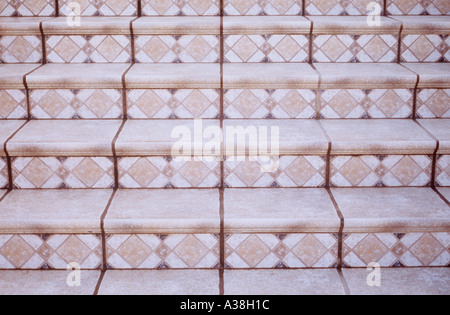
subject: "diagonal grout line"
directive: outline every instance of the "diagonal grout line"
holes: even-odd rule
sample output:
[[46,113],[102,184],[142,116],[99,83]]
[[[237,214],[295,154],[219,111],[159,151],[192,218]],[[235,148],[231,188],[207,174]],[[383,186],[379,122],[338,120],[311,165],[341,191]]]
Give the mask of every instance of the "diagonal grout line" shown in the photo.
[[122,111],[123,120],[128,120],[128,96],[126,82],[126,76],[133,67],[136,64],[132,63],[127,70],[123,73],[122,78],[122,87],[123,109],[122,107],[123,113]]
[[11,191],[12,190],[7,190],[5,194],[0,198],[0,203],[8,196]]
[[326,188],[326,189],[335,208],[337,214],[340,220],[340,226],[338,238],[338,264],[337,269],[340,270],[343,268],[343,243],[345,223],[345,219],[339,206],[330,188]]
[[414,71],[405,66],[404,64],[400,63],[399,64],[399,65],[418,76],[417,77],[417,79],[414,91],[413,100],[412,119],[415,120],[417,119],[417,105],[418,93],[420,81],[420,75]]
[[421,128],[431,137],[436,141],[436,146],[435,150],[433,154],[432,168],[431,181],[431,187],[434,188],[436,187],[436,177],[437,157],[440,146],[440,143],[438,139],[429,131],[423,126],[421,125],[419,121],[415,120],[413,121]]
[[105,230],[104,221],[108,213],[110,207],[117,193],[118,189],[116,188],[115,188],[102,215],[100,219],[100,224],[102,235],[102,256],[103,262],[102,271],[106,271],[107,269],[107,255],[106,250],[107,252],[106,243],[106,234]]
[[100,288],[102,284],[104,277],[106,273],[106,271],[104,270],[102,270],[98,281],[94,292],[93,295],[93,296],[97,296],[99,293]]
[[47,54],[46,43],[46,39],[43,27],[43,23],[46,21],[41,21],[39,26],[42,39],[42,63],[43,65],[47,64]]
[[5,141],[4,146],[4,150],[7,160],[7,164],[9,181],[9,185],[8,190],[12,190],[14,186],[14,181],[12,171],[12,160],[10,155],[7,149],[7,146],[10,140],[21,130],[31,121],[29,120],[28,120],[17,130]]
[[336,272],[338,272],[339,276],[340,279],[344,289],[346,295],[350,296],[351,294],[351,292],[347,282],[343,273],[341,269],[340,269]]

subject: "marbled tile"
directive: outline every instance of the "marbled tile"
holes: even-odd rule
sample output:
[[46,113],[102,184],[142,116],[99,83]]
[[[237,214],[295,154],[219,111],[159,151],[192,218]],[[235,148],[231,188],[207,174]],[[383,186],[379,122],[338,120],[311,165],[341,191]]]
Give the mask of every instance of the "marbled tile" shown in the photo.
[[398,36],[390,35],[313,35],[313,62],[342,62],[346,63],[351,62],[394,62],[397,60],[398,44]]
[[225,46],[224,51],[226,62],[247,62],[251,63],[270,62],[309,62],[309,35],[262,35],[228,35],[225,40]]
[[[138,0],[116,0],[112,1],[108,0],[78,0],[77,3],[80,4],[81,16],[137,16],[137,12]],[[60,16],[66,16],[75,13],[69,5],[69,4],[75,1],[71,0],[55,0],[59,2],[59,12]]]
[[237,268],[275,268],[279,269],[290,268],[328,268],[335,267],[337,263],[338,240],[336,235],[330,234],[233,234],[226,237],[225,249],[226,261],[226,268],[230,269]]
[[344,235],[343,253],[344,267],[364,267],[373,262],[380,264],[383,267],[418,267],[441,266],[450,266],[450,233],[444,232],[442,233],[397,233],[363,234],[355,233]]
[[41,63],[43,59],[42,46],[42,36],[0,36],[0,63]]
[[76,263],[80,265],[82,269],[99,269],[102,265],[102,244],[101,235],[80,235],[76,234],[68,235],[53,235],[43,234],[41,235],[0,235],[0,269],[39,269],[44,270],[53,269],[66,270],[69,263]]
[[334,90],[326,90],[321,92],[320,103],[320,111],[321,117],[329,119],[342,118],[408,118],[412,117],[414,95],[414,91],[403,89],[371,89],[367,90],[359,89],[338,89]]
[[390,15],[450,15],[450,3],[446,0],[434,0],[430,1],[416,0],[401,1],[397,0],[387,0],[387,14]]
[[287,188],[302,187],[323,187],[325,183],[326,169],[326,157],[316,156],[282,156],[278,158],[274,157],[264,162],[260,157],[257,161],[250,161],[248,156],[244,161],[239,161],[240,158],[227,158],[225,165],[225,182],[228,187],[237,188],[245,188],[250,187],[254,188],[279,187]]
[[178,269],[183,268],[198,269],[210,269],[217,268],[219,261],[219,239],[218,235],[208,234],[173,234],[169,235],[141,234],[124,235],[116,234],[107,236],[107,261],[109,269]]
[[8,188],[9,184],[9,173],[8,169],[7,158],[5,157],[0,157],[0,189],[3,189]]
[[100,157],[40,157],[26,158],[18,157],[13,159],[12,165],[14,182],[15,187],[22,189],[34,189],[39,188],[50,189],[73,188],[71,189],[100,188],[111,188],[114,183],[114,164],[112,158]]
[[437,186],[448,187],[450,186],[450,155],[440,155],[437,160],[436,171],[436,184]]
[[122,35],[89,35],[81,36],[75,35],[65,36],[54,35],[50,36],[46,36],[47,54],[47,61],[50,63],[131,63],[131,40],[130,36]]
[[39,119],[107,119],[120,118],[123,113],[123,103],[122,90],[102,89],[84,89],[80,90],[58,89],[50,90],[34,90],[30,91],[30,107],[32,117]]
[[225,0],[224,3],[225,14],[238,16],[242,15],[257,16],[261,15],[278,16],[276,15],[285,16],[298,16],[302,15],[302,0],[268,0],[264,1],[256,0],[250,0],[246,1],[238,0]]
[[450,89],[421,89],[418,91],[417,102],[417,118],[450,118]]
[[171,118],[179,118],[184,119],[199,118],[210,119],[215,118],[219,115],[220,103],[220,91],[212,89],[175,89],[171,90],[163,89],[146,90],[142,89],[128,90],[128,102],[127,102],[129,118],[139,119],[154,118],[166,119]]
[[253,89],[237,90],[239,89],[225,90],[225,113],[226,117],[234,119],[251,118],[259,119],[268,118],[278,118],[282,119],[293,118],[314,118],[316,114],[316,90],[308,89],[297,90],[293,89],[279,89],[275,90]]
[[220,166],[218,161],[177,161],[169,157],[144,157],[140,158],[128,157],[119,158],[119,185],[123,188],[213,188],[218,186],[220,182]]
[[142,14],[145,16],[217,16],[220,12],[220,0],[192,0],[188,1],[168,0],[141,0],[142,10]]
[[140,35],[135,37],[136,51],[136,61],[142,63],[215,63],[219,61],[220,57],[220,48],[218,36],[212,35],[189,35],[171,36],[167,35],[151,36]]
[[430,185],[432,169],[432,156],[422,155],[368,155],[364,156],[342,156],[332,157],[331,164],[331,185],[335,187],[379,187],[426,186]]
[[375,3],[379,5],[382,11],[383,5],[383,0],[354,0],[350,1],[346,0],[329,0],[325,1],[321,0],[305,0],[305,5],[306,15],[319,16],[323,15],[326,16],[337,16],[350,15],[354,16],[363,15],[367,15],[372,11],[368,9],[369,3]]
[[0,4],[0,16],[54,16],[56,12],[56,4],[55,0],[3,0]]
[[0,108],[0,119],[19,119],[26,118],[28,110],[27,109],[27,99],[26,90],[19,90],[13,89],[15,90],[0,90],[0,104],[3,104]]
[[431,34],[429,35],[403,35],[401,49],[401,61],[404,62],[450,62],[450,37],[447,35],[441,35]]

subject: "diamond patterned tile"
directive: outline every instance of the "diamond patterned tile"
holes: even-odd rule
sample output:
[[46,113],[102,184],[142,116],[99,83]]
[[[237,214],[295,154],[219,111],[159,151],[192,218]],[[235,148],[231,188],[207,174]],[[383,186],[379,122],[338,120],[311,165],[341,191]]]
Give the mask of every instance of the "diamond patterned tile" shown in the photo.
[[414,91],[399,89],[378,89],[372,90],[350,89],[339,89],[337,90],[326,90],[321,93],[321,102],[320,106],[321,110],[321,117],[330,119],[341,118],[346,118],[350,119],[357,118],[408,118],[412,117]]
[[8,188],[9,184],[9,174],[8,170],[7,161],[6,157],[0,157],[0,189]]
[[306,118],[304,119],[314,118],[316,114],[316,95],[317,91],[313,90],[280,90],[264,90],[260,89],[250,90],[233,90],[225,90],[225,113],[226,117],[234,119],[251,118],[257,119],[268,118],[278,118],[282,119],[293,118]]
[[240,161],[237,157],[233,161],[229,158],[225,163],[225,182],[228,187],[237,188],[242,188],[251,187],[255,188],[276,187],[290,188],[297,187],[322,187],[325,183],[326,161],[326,157],[314,156],[283,156],[278,159],[273,158],[269,161],[264,161],[260,159],[257,161],[250,161],[247,157],[244,161]]
[[76,263],[80,265],[82,269],[99,269],[102,265],[102,246],[101,235],[52,235],[45,234],[41,235],[0,235],[0,269],[36,269],[47,270],[51,269],[66,270],[69,263]]
[[[137,0],[78,0],[77,3],[80,4],[81,10],[81,16],[137,16]],[[56,0],[60,2],[59,3],[60,12],[60,16],[67,16],[73,12],[69,5],[73,0]]]
[[210,119],[215,118],[219,115],[220,103],[220,95],[219,91],[211,89],[202,89],[194,90],[184,89],[168,90],[164,89],[152,90],[141,90],[137,89],[128,91],[128,117],[137,119],[154,118],[164,119],[173,118],[187,119],[198,118]]
[[46,36],[47,54],[47,61],[50,63],[127,63],[131,62],[131,40],[130,36],[120,35],[90,35],[82,36],[73,35],[69,36]]
[[71,118],[95,119],[120,118],[123,113],[123,109],[122,90],[86,89],[81,90],[30,90],[30,103],[31,113],[34,118],[41,119],[73,119]]
[[387,14],[390,15],[450,15],[450,3],[446,0],[435,0],[431,1],[415,0],[400,1],[398,0],[387,0]]
[[225,40],[225,56],[226,62],[247,62],[251,63],[268,62],[309,62],[309,36],[305,35],[229,35]]
[[42,47],[42,43],[41,36],[0,36],[0,63],[41,63],[43,58]]
[[281,15],[287,16],[302,15],[302,0],[268,0],[264,1],[256,0],[225,0],[224,4],[225,14],[227,15],[236,16],[245,15],[250,16],[267,15],[274,16]]
[[217,16],[220,12],[220,0],[192,0],[188,1],[170,0],[142,0],[142,14],[145,16]]
[[441,155],[443,156],[438,156],[438,158],[436,168],[436,185],[444,187],[450,187],[450,155]]
[[120,235],[116,234],[107,236],[107,252],[108,266],[112,269],[170,269],[191,268],[210,269],[217,268],[219,261],[219,240],[218,236],[210,234],[187,234],[157,235],[153,234],[139,235]]
[[55,8],[56,4],[54,0],[2,0],[2,3],[0,3],[0,16],[54,16],[56,12]]
[[416,187],[427,186],[430,184],[432,168],[432,157],[423,155],[411,156],[400,155],[378,156],[370,155],[368,156],[344,156],[332,157],[331,166],[331,184],[336,187],[366,187],[385,186],[389,187],[418,186]]
[[442,267],[450,265],[450,233],[445,232],[441,233],[392,233],[370,234],[349,234],[344,237],[344,263],[346,267],[364,267],[373,262],[377,263],[384,267]]
[[14,184],[17,188],[26,189],[44,188],[45,189],[68,188],[75,188],[79,189],[90,188],[111,188],[114,183],[114,168],[112,159],[108,158],[100,157],[85,158],[81,157],[60,157],[56,158],[52,157],[40,158],[15,158],[12,164],[13,170]]
[[424,89],[418,91],[417,104],[417,118],[450,118],[450,89]]
[[305,5],[306,15],[319,16],[323,15],[326,16],[337,16],[352,15],[357,16],[362,15],[366,15],[370,12],[367,8],[369,3],[373,2],[379,4],[382,9],[383,5],[383,0],[354,0],[350,1],[346,0],[305,0]]
[[361,62],[365,63],[380,62],[395,62],[397,58],[398,44],[398,40],[397,36],[389,35],[315,35],[313,41],[313,62]]
[[202,35],[164,36],[144,36],[135,36],[136,50],[136,61],[142,63],[216,63],[220,58],[220,51],[219,38],[214,35]]
[[447,35],[405,35],[402,40],[401,57],[402,62],[450,62],[450,37]]
[[0,90],[0,102],[2,105],[0,108],[0,119],[21,119],[27,117],[27,98],[25,90]]
[[122,188],[171,188],[175,187],[180,188],[214,188],[220,183],[220,171],[219,162],[215,161],[178,161],[174,160],[170,157],[149,157],[137,158],[125,157],[119,159],[119,183]]
[[233,234],[226,237],[226,267],[230,269],[235,268],[275,268],[279,269],[292,268],[329,268],[337,265],[337,251],[338,241],[336,237],[330,234]]

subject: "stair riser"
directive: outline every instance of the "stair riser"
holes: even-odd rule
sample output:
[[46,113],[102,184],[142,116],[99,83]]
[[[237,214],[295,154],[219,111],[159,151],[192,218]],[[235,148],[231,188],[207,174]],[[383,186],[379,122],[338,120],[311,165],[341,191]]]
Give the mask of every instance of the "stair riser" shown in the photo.
[[56,0],[59,1],[59,16],[65,16],[72,15],[78,13],[82,16],[137,16],[138,12],[138,0],[123,0],[111,2],[112,1],[104,0],[86,1],[80,2],[80,12],[71,9],[68,5],[74,1],[70,0]]
[[401,2],[394,0],[387,0],[387,14],[398,15],[425,15],[424,12],[427,15],[450,15],[450,4],[446,1],[432,1],[426,2],[419,0],[412,0],[405,2]]
[[401,57],[401,62],[424,62],[428,63],[443,62],[450,62],[450,37],[446,34],[438,35],[440,34],[418,35],[410,34],[412,35],[404,35],[402,40]]
[[56,0],[50,0],[40,1],[37,4],[35,0],[4,0],[0,8],[0,16],[55,16],[56,12]]
[[438,156],[438,158],[436,164],[436,185],[438,186],[445,187],[449,187],[450,185],[450,155],[441,155],[443,156]]
[[450,102],[450,89],[424,89],[418,91],[417,102],[417,118],[450,118],[450,109],[448,105]]
[[1,63],[18,63],[27,64],[42,63],[43,59],[42,44],[42,36],[0,36],[0,57]]
[[0,101],[2,105],[0,109],[0,119],[22,119],[27,117],[27,111],[28,113],[27,104],[27,96],[25,90],[0,90]]
[[178,16],[182,15],[187,16],[216,16],[220,14],[220,1],[216,0],[209,0],[198,2],[188,1],[166,0],[159,1],[151,0],[141,0],[142,11],[142,15],[147,16]]
[[305,5],[306,15],[321,16],[330,16],[353,15],[366,15],[372,12],[368,8],[369,3],[374,3],[378,4],[381,10],[380,15],[383,11],[383,7],[384,5],[382,0],[376,0],[350,1],[328,1],[324,2],[319,0],[305,0]]
[[7,158],[5,157],[0,157],[0,185],[1,189],[3,189],[8,188],[9,184],[9,175]]
[[231,16],[238,15],[236,16],[243,15],[253,16],[264,15],[282,15],[291,16],[302,15],[302,7],[303,5],[302,0],[296,0],[287,2],[274,0],[263,1],[251,0],[244,3],[242,1],[234,0],[224,0],[224,6],[225,14]]

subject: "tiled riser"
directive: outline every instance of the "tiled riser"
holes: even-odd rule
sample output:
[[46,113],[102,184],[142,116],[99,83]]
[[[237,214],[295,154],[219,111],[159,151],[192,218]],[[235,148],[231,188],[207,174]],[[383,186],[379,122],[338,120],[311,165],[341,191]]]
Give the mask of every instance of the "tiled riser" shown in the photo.
[[231,269],[234,268],[328,268],[337,266],[338,238],[332,234],[233,234],[226,237],[226,267]]
[[42,36],[0,36],[0,63],[42,63],[43,59],[42,46]]
[[425,89],[423,90],[419,90],[417,100],[417,118],[450,118],[450,89]]
[[402,1],[394,0],[387,0],[387,14],[390,15],[450,15],[450,3],[446,0],[435,0],[431,1],[415,0]]
[[[326,157],[316,156],[283,156],[279,158],[279,165],[274,158],[272,162],[252,161],[245,159],[245,161],[239,161],[236,159],[232,162],[229,158],[225,163],[225,182],[227,187],[238,188],[245,188],[250,187],[254,188],[279,187],[287,188],[300,187],[322,187],[325,185],[326,169]],[[270,166],[275,167],[270,170]]]
[[436,167],[436,185],[439,186],[446,187],[450,187],[450,155],[441,155],[443,156],[438,156]]
[[182,269],[186,268],[211,269],[218,268],[220,255],[219,236],[211,234],[183,234],[161,235],[150,234],[142,235],[136,235],[115,235],[107,236],[107,259],[108,269]]
[[56,4],[55,0],[3,0],[0,4],[0,16],[54,16],[56,12]]
[[231,35],[226,37],[224,51],[226,62],[237,63],[247,62],[251,63],[270,62],[309,62],[309,35]]
[[81,189],[90,188],[111,188],[114,184],[114,164],[112,158],[102,157],[35,157],[33,158],[14,158],[12,164],[14,187],[21,189],[34,189],[41,188],[46,189],[69,188],[77,188]]
[[383,267],[433,267],[438,266],[445,267],[450,265],[450,233],[409,233],[405,234],[395,233],[367,234],[359,234],[357,233],[348,235],[344,238],[343,251],[344,255],[343,260],[345,267],[364,267],[373,262],[380,264]]
[[38,269],[45,270],[50,269],[67,270],[69,264],[76,263],[83,269],[101,269],[103,264],[102,261],[102,239],[101,235],[46,235],[0,235],[0,269]]
[[432,63],[439,62],[450,62],[450,37],[447,35],[406,35],[402,37],[401,62],[428,62]]
[[0,189],[10,188],[9,187],[9,179],[8,166],[6,157],[0,157]]
[[141,0],[142,10],[142,14],[145,16],[158,16],[162,15],[173,16],[197,16],[201,15],[210,16],[217,16],[220,12],[220,0],[189,1],[167,0]]
[[212,188],[217,187],[220,183],[220,163],[217,161],[176,161],[169,157],[143,157],[139,158],[127,157],[119,158],[119,185],[123,188]]
[[129,118],[141,119],[152,118],[160,118],[164,119],[171,118],[182,118],[186,119],[193,118],[217,118],[220,111],[220,91],[211,89],[188,90],[170,90],[163,89],[159,90],[128,90],[128,112]]
[[336,0],[329,0],[325,1],[319,0],[305,0],[305,5],[306,15],[329,16],[354,15],[366,15],[371,11],[367,9],[369,3],[373,2],[379,4],[381,9],[383,6],[383,0],[360,0],[356,1]]
[[197,36],[186,35],[182,36],[135,36],[136,54],[136,61],[140,63],[212,63],[219,62],[220,58],[220,50],[219,37],[214,35],[207,35]]
[[313,62],[337,62],[341,63],[356,62],[364,62],[368,63],[377,62],[384,62],[388,63],[397,61],[398,47],[398,36],[390,35],[315,35],[313,41]]
[[[107,0],[90,0],[88,1],[77,1],[80,5],[81,12],[81,16],[137,16],[137,10],[138,0],[117,0],[113,1]],[[70,14],[72,15],[75,13],[69,7],[68,5],[75,1],[71,0],[59,0],[60,16],[66,16]]]
[[120,118],[123,113],[123,103],[122,90],[85,90],[34,90],[30,91],[30,105],[32,118],[41,119],[70,119],[75,118],[92,119],[96,118],[100,119],[115,118]]
[[225,14],[228,15],[250,15],[254,16],[261,15],[302,15],[302,0],[269,0],[265,1],[255,0],[242,1],[238,0],[225,0],[224,4]]
[[433,157],[425,155],[399,155],[379,156],[372,155],[368,156],[344,156],[332,157],[331,164],[331,185],[335,187],[370,187],[383,186],[390,187],[429,186],[431,183],[432,163]]
[[80,36],[72,35],[70,36],[46,36],[47,61],[50,63],[127,63],[131,62],[131,40],[130,36],[118,35],[100,35],[90,36],[92,35]]
[[27,96],[25,90],[0,90],[0,119],[19,119],[27,117]]

